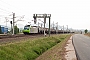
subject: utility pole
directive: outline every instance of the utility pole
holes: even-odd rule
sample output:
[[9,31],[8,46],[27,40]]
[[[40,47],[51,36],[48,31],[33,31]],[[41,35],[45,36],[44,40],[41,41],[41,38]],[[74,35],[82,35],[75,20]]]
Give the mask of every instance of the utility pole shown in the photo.
[[38,32],[40,32],[39,29],[39,21],[38,24]]
[[10,21],[11,27],[11,36],[12,34],[12,21]]
[[57,23],[57,35],[58,33],[58,21]]
[[63,35],[64,33],[64,24],[63,26]]
[[6,28],[7,26],[7,17],[5,17],[6,21]]
[[58,21],[56,24],[56,35],[58,32]]
[[38,29],[39,27],[39,21],[38,23]]
[[50,36],[50,16],[49,18],[49,38]]
[[8,18],[6,17],[5,16],[6,22],[5,20],[6,24],[6,28],[7,26],[7,22],[9,22]]
[[53,30],[54,28],[54,20],[53,22]]
[[43,33],[43,31],[42,24],[41,22],[41,28]]
[[46,19],[46,15],[44,13],[44,38],[46,34],[45,33],[45,27]]
[[15,17],[15,13],[13,13],[13,36],[14,34],[14,25]]
[[68,32],[68,24],[67,26],[67,34]]

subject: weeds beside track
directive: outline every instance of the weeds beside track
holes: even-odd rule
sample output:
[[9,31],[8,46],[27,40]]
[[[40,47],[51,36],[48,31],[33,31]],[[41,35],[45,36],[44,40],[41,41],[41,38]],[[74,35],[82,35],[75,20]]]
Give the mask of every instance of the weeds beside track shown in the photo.
[[4,44],[0,46],[0,60],[35,60],[35,58],[36,58],[44,52],[55,45],[59,43],[67,37],[69,35],[55,35],[57,36],[54,35],[50,37],[39,38],[35,39],[31,39],[30,41],[30,39],[23,41],[21,41],[17,43],[12,43]]

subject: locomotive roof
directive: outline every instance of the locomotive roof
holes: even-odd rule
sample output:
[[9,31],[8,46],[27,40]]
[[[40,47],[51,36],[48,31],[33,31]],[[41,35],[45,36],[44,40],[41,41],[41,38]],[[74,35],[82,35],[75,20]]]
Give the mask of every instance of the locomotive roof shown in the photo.
[[[39,27],[37,26],[30,26],[33,27]],[[25,26],[29,26],[31,25],[27,25]]]
[[29,26],[31,25],[27,25],[24,27]]

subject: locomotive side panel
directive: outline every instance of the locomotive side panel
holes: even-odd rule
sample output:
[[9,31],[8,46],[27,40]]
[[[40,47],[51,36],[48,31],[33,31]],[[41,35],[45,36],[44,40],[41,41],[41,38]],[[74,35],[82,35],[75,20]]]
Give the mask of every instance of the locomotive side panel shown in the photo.
[[38,33],[38,28],[34,27],[33,26],[30,30],[30,33]]

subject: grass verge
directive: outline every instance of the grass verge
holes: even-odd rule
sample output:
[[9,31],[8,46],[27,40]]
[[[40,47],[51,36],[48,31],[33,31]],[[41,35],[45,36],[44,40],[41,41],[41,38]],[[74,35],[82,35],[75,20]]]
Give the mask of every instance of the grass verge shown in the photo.
[[17,43],[11,43],[3,45],[0,46],[0,60],[35,60],[35,58],[36,58],[44,52],[50,48],[54,46],[67,38],[68,35],[54,35],[54,36],[37,39],[31,40],[22,41]]
[[67,35],[65,39],[61,38],[62,39],[64,39],[62,41],[48,50],[41,55],[37,58],[34,60],[66,60],[65,57],[65,51],[66,53],[65,48],[66,44],[68,40],[69,38],[70,40],[71,35]]

